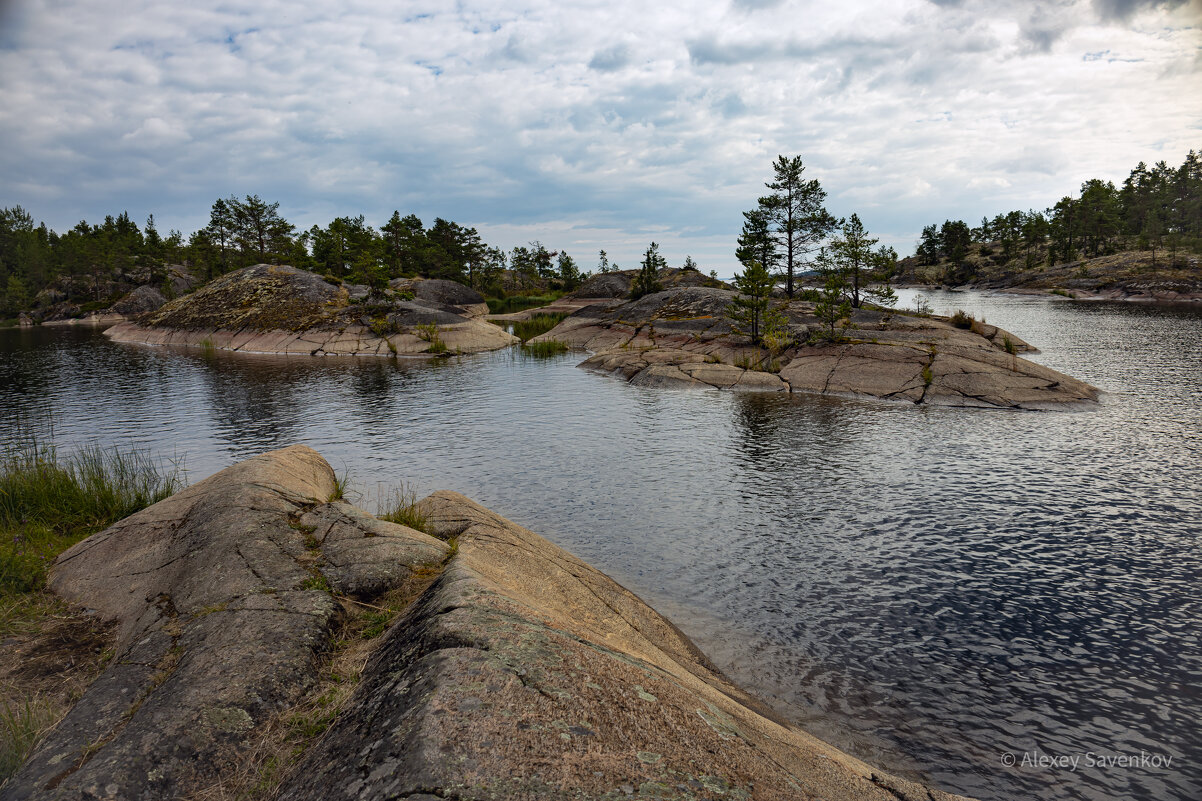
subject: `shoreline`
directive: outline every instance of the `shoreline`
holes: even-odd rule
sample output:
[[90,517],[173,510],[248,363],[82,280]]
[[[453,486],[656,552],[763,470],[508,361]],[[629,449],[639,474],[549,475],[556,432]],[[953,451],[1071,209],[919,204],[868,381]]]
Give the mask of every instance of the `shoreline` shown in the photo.
[[[77,544],[60,556],[49,580],[52,591],[114,623],[114,658],[0,793],[13,800],[52,782],[57,799],[96,785],[124,797],[175,797],[217,784],[232,789],[258,754],[246,745],[272,741],[272,721],[304,708],[312,692],[333,693],[316,672],[323,659],[342,666],[338,644],[322,655],[342,616],[380,608],[397,588],[410,587],[388,626],[351,654],[359,672],[345,679],[322,735],[288,758],[277,797],[302,800],[421,796],[558,797],[565,786],[584,799],[612,798],[629,785],[661,798],[793,799],[801,792],[837,801],[962,798],[883,772],[810,734],[731,681],[669,620],[584,560],[455,492],[439,491],[414,504],[416,529],[379,519],[337,498],[335,473],[316,452],[300,444],[241,461]],[[56,754],[73,753],[82,741],[96,755],[63,774]],[[543,776],[546,763],[563,767],[553,776]],[[198,580],[220,569],[223,582]],[[158,671],[126,668],[131,664],[158,665]],[[409,578],[427,576],[416,588]]]

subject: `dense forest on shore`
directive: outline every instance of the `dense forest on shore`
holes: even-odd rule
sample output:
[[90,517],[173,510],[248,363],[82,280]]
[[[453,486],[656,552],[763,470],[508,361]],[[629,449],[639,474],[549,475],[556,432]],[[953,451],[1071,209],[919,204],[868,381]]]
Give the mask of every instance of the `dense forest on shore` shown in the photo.
[[[507,250],[485,244],[476,229],[439,218],[427,227],[417,215],[395,213],[376,231],[363,216],[336,218],[327,225],[300,231],[279,214],[279,203],[267,203],[257,196],[231,197],[213,202],[209,224],[186,238],[180,231],[159,232],[152,214],[141,228],[127,213],[106,216],[100,225],[82,221],[62,235],[52,230],[20,206],[0,209],[0,318],[11,318],[34,305],[70,300],[84,311],[105,308],[131,287],[150,284],[172,296],[168,265],[184,265],[200,283],[235,269],[257,263],[285,263],[349,282],[379,286],[396,277],[440,278],[459,281],[492,296],[531,289],[572,290],[586,275],[566,251],[550,249],[536,241]],[[601,250],[596,270],[606,272],[619,269]]]
[[960,219],[925,226],[909,269],[950,285],[971,282],[983,268],[1007,266],[1030,270],[1113,254],[1125,250],[1148,251],[1153,266],[1178,267],[1186,254],[1202,252],[1202,152],[1190,151],[1178,169],[1161,161],[1150,168],[1141,161],[1118,188],[1110,181],[1091,179],[1082,184],[1079,197],[1065,196],[1048,209],[1004,212],[973,227]]

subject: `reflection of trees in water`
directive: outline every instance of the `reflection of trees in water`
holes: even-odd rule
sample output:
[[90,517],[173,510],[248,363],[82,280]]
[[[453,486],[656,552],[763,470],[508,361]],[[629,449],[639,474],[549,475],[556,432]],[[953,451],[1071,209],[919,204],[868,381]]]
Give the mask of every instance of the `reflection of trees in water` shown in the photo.
[[776,394],[739,393],[735,397],[732,413],[733,443],[740,453],[745,464],[754,470],[790,479],[837,468],[854,456],[858,438],[853,405],[839,399],[811,395],[783,396]]
[[303,431],[306,418],[312,419],[312,396],[321,397],[325,377],[320,370],[300,371],[290,358],[256,354],[206,353],[189,350],[183,355],[200,377],[205,404],[213,425],[212,436],[229,446],[237,457],[304,441]]
[[36,347],[44,338],[40,329],[13,329],[0,332],[0,400],[0,417],[7,439],[12,433],[33,434],[45,439],[48,435],[54,414],[53,396],[50,391],[50,383],[55,374],[51,367],[54,357],[45,347]]

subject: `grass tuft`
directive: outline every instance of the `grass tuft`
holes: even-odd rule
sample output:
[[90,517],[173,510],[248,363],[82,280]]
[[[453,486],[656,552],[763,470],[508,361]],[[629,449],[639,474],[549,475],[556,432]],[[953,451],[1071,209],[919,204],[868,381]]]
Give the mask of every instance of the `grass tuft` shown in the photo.
[[377,517],[382,520],[399,524],[426,533],[427,519],[418,506],[416,493],[410,486],[403,484],[393,491],[386,499],[382,497],[378,503]]
[[962,329],[970,329],[974,321],[971,315],[962,310],[956,310],[950,318],[950,322],[956,327]]
[[24,703],[12,706],[7,703],[0,704],[0,784],[5,781],[16,772],[32,751],[43,733],[56,723],[59,713],[52,702],[38,697],[26,698]]
[[344,471],[343,473],[335,475],[334,482],[334,488],[328,499],[328,502],[345,499],[346,493],[350,486],[351,480],[348,472]]
[[536,342],[528,343],[522,346],[528,354],[537,357],[546,357],[555,356],[567,352],[569,349],[566,343],[556,340],[543,340]]
[[513,323],[513,334],[521,339],[523,343],[551,330],[567,317],[563,312],[553,314],[537,314],[526,320],[517,321]]

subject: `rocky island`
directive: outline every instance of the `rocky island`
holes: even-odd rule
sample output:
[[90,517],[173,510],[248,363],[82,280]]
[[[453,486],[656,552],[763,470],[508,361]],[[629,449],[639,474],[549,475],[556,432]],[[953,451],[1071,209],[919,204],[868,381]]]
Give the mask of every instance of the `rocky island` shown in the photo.
[[822,341],[822,326],[811,303],[796,300],[785,307],[791,343],[775,354],[754,346],[733,331],[727,311],[736,293],[712,287],[683,287],[650,294],[636,301],[602,301],[578,310],[542,337],[595,352],[580,367],[619,374],[633,383],[647,386],[708,387],[734,390],[852,395],[933,405],[1031,409],[1048,409],[1096,403],[1099,395],[1097,388],[1016,355],[1035,350],[1020,338],[994,326],[965,317],[959,325],[946,318],[887,310],[856,309],[836,341]]
[[[556,327],[533,341],[552,340],[595,352],[581,367],[619,374],[637,385],[849,395],[935,405],[1031,409],[1049,409],[1097,402],[1098,389],[1017,355],[1034,349],[1012,333],[967,317],[957,320],[884,309],[856,309],[831,342],[811,303],[796,300],[783,306],[789,326],[786,344],[772,352],[756,346],[732,328],[728,310],[737,293],[694,271],[674,271],[672,287],[630,302],[617,292],[628,291],[630,276],[618,272],[594,277],[574,295],[546,308],[489,317],[481,295],[456,282],[427,279],[395,279],[388,288],[373,295],[365,286],[335,284],[316,274],[286,266],[256,265],[224,275],[192,293],[110,327],[105,334],[118,342],[198,346],[252,353],[430,356],[475,353],[520,342],[497,324],[549,311],[567,315]],[[583,296],[589,291],[611,293],[594,299]],[[156,298],[130,298],[152,306]]]
[[100,673],[0,792],[0,799],[187,799],[248,797],[302,801],[390,799],[859,799],[943,801],[958,798],[874,769],[791,725],[726,679],[676,627],[607,576],[535,534],[454,492],[437,492],[412,506],[412,527],[375,518],[340,498],[334,471],[315,451],[294,445],[241,462],[80,542],[60,556],[49,578],[52,591],[107,622]]
[[108,329],[105,334],[116,341],[160,345],[185,345],[246,352],[309,355],[432,355],[479,352],[505,347],[519,340],[481,318],[488,310],[480,294],[456,282],[431,279],[396,279],[385,289],[373,295],[367,286],[333,284],[317,274],[287,266],[261,264],[226,273],[192,293]]

